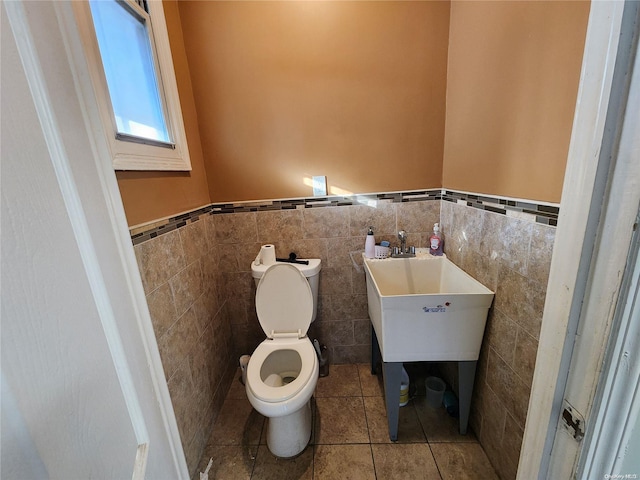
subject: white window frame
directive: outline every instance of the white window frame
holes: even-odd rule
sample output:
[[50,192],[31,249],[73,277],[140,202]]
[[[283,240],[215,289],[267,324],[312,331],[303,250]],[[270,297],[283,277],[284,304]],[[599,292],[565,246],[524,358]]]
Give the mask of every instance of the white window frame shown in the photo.
[[81,34],[91,80],[96,97],[104,131],[110,150],[114,170],[179,171],[191,171],[191,165],[174,68],[162,2],[158,0],[147,0],[148,14],[135,1],[129,0],[122,0],[146,19],[158,78],[158,83],[168,131],[175,148],[127,141],[116,138],[117,129],[92,18],[88,1],[72,2],[77,23]]

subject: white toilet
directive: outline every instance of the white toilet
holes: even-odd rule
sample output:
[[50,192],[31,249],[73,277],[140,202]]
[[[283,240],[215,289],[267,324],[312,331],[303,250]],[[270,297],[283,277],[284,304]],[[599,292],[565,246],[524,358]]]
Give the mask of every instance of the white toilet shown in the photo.
[[313,346],[306,334],[309,327],[316,317],[319,273],[321,268],[320,259],[309,259],[309,265],[280,263],[269,266],[252,264],[253,277],[257,283],[256,300],[256,312],[261,325],[267,337],[252,354],[247,369],[246,391],[249,401],[257,411],[268,418],[267,431],[267,446],[275,456],[287,458],[297,455],[303,451],[310,440],[312,424],[311,406],[310,401],[318,380],[319,362]]

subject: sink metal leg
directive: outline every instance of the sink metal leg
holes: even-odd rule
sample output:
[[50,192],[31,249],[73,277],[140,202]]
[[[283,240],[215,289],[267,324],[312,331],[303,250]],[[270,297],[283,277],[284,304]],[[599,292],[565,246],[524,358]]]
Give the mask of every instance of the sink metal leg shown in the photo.
[[460,434],[465,435],[467,432],[468,422],[475,377],[476,367],[477,361],[458,361],[459,387],[459,430]]
[[371,326],[371,374],[376,374],[378,365],[381,361],[381,355],[378,341],[375,330],[372,323]]
[[399,411],[401,375],[403,362],[383,362],[381,353],[378,341],[374,327],[371,324],[371,373],[376,374],[378,365],[382,363],[385,397],[388,425],[389,437],[391,441],[397,441],[399,417]]
[[[385,397],[389,436],[390,440],[396,442],[398,435],[400,390],[403,362],[386,362],[382,361],[378,340],[372,324],[371,329],[371,373],[375,375],[378,363],[382,363]],[[477,361],[458,361],[459,391],[459,432],[463,435],[467,434],[470,410],[476,370]]]
[[403,362],[383,362],[383,373],[384,381],[385,399],[388,422],[389,437],[391,441],[397,441],[398,432],[400,391],[402,366]]

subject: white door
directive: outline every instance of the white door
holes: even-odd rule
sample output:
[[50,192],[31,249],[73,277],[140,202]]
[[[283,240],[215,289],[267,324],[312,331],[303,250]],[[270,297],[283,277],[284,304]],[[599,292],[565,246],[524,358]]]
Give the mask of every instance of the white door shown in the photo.
[[[637,454],[640,450],[640,398],[637,394],[640,387],[640,231],[636,230],[629,256],[615,315],[613,319],[605,360],[591,411],[575,477],[587,480],[593,478],[636,478],[640,473],[640,459]],[[640,134],[635,151],[640,155]],[[567,389],[566,396],[574,394],[573,390]],[[579,359],[582,353],[578,352],[575,359]],[[640,222],[640,210],[636,222]],[[640,112],[640,105],[636,111]]]
[[[581,300],[581,310],[563,398],[565,403],[554,442],[548,473],[556,478],[636,478],[640,473],[637,469],[624,470],[637,461],[637,451],[628,451],[629,438],[640,404],[638,393],[640,374],[640,307],[638,303],[638,219],[640,203],[640,56],[637,43],[640,4],[631,1],[625,9],[607,122],[607,133],[603,141],[602,151],[610,159],[599,224],[590,262],[589,275],[584,296]],[[577,440],[573,423],[579,421]],[[573,420],[564,409],[568,407],[573,413]],[[624,28],[625,24],[636,25],[632,28]]]
[[[627,279],[633,277],[635,264],[633,250],[640,196],[640,72],[637,47],[639,3],[616,1],[612,2],[592,2],[580,84],[557,231],[537,360],[518,474],[518,479],[575,478],[603,478],[621,473],[612,470],[617,455],[624,457],[626,426],[634,423],[640,403],[636,393],[638,385],[638,344],[637,309],[625,309],[627,298],[634,299],[634,289],[629,290]],[[619,387],[616,403],[605,401],[594,409],[611,372],[616,370]],[[617,359],[613,359],[613,348],[618,331],[626,332],[624,325],[635,325],[635,332],[620,340]],[[604,417],[607,429],[615,424],[619,431],[614,445],[614,436],[602,437]],[[598,460],[584,445],[598,446]],[[585,461],[591,455],[590,467]]]
[[71,6],[47,2],[2,2],[1,49],[1,288],[1,354],[2,432],[1,456],[2,479],[189,478],[139,278],[114,175],[100,156],[101,149],[89,129],[92,106],[81,97],[79,85],[83,80],[68,62],[69,32],[61,27]]

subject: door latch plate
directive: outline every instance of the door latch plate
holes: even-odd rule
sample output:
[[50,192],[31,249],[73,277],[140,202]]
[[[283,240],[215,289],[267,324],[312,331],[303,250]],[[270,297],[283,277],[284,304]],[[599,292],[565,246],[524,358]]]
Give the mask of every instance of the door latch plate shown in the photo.
[[584,417],[564,399],[563,402],[563,408],[560,421],[561,426],[577,441],[581,441],[584,436],[585,427],[584,426]]

